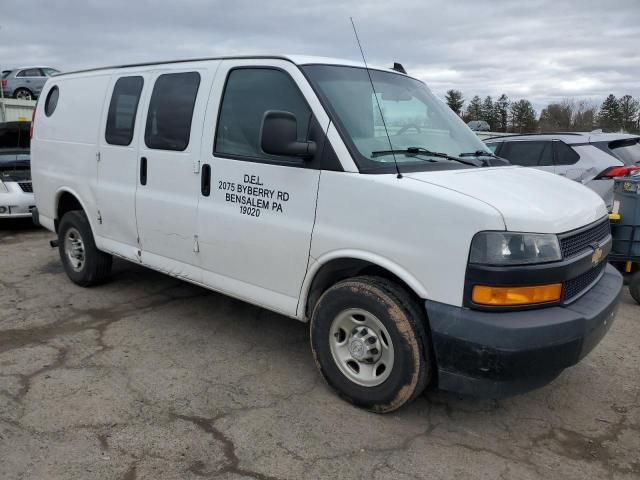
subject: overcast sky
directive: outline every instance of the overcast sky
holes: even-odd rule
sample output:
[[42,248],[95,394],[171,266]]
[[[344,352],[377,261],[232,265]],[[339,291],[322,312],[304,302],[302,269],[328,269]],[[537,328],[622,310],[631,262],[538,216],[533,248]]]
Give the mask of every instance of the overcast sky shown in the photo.
[[640,98],[640,0],[543,0],[513,1],[451,0],[447,1],[413,0],[339,2],[329,0],[310,2],[292,0],[230,1],[183,0],[161,1],[133,0],[80,0],[74,1],[2,0],[0,20],[0,63],[2,67],[22,65],[50,65],[64,70],[136,62],[233,54],[270,53],[298,53],[358,59],[359,55],[348,18],[354,16],[369,63],[387,66],[399,60],[411,74],[423,79],[441,97],[449,87],[462,90],[467,101],[475,94],[496,96],[504,92],[512,99],[529,98],[538,111],[549,102],[567,97],[589,98],[599,102],[610,92],[618,96],[628,93]]

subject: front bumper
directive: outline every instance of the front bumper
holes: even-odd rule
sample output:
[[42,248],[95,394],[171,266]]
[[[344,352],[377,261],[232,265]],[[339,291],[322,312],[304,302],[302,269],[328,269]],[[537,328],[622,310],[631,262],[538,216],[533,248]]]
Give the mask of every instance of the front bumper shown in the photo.
[[4,184],[7,188],[9,192],[0,192],[0,219],[5,218],[26,218],[31,217],[31,211],[35,205],[35,199],[33,193],[23,191],[18,182],[4,182]]
[[559,375],[562,370],[577,363],[597,345],[607,332],[613,322],[621,294],[623,280],[621,274],[608,264],[601,279],[578,300],[566,306],[558,306],[526,311],[492,312],[473,310],[426,300],[426,307],[431,329],[434,351],[438,367],[438,384],[441,389],[482,397],[499,398],[525,392],[547,384]]

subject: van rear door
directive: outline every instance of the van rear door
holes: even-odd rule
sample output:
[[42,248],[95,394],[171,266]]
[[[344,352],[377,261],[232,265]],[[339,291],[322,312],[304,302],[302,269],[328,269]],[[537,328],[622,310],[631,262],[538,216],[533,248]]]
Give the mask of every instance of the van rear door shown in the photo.
[[[204,283],[217,290],[243,298],[288,315],[295,315],[300,290],[307,268],[320,174],[319,161],[329,120],[299,69],[288,61],[266,60],[227,60],[222,62],[215,79],[205,123],[202,157],[203,166],[197,229]],[[297,118],[298,141],[314,140],[319,148],[316,157],[308,159],[270,155],[262,151],[260,141],[262,123],[265,113],[271,110],[292,112]]]
[[199,68],[188,67],[183,64],[176,68],[157,71],[152,76],[152,89],[147,102],[145,120],[139,150],[136,201],[136,214],[142,262],[159,270],[196,281],[200,279],[195,235],[199,186],[199,157],[202,133],[202,120],[216,63],[209,63]]

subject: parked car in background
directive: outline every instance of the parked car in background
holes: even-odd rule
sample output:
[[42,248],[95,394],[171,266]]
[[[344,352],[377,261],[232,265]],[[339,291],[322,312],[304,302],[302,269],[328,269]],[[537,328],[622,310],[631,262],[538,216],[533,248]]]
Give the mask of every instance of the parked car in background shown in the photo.
[[490,126],[486,121],[480,120],[472,120],[474,121],[469,121],[467,124],[472,131],[480,131],[487,132],[491,130]]
[[581,183],[590,188],[600,195],[611,210],[613,200],[613,178],[624,175],[634,170],[640,170],[640,136],[625,134],[575,132],[577,133],[556,133],[504,136],[484,140],[488,147],[497,155],[508,160],[513,164],[548,171]]
[[61,72],[53,68],[47,67],[28,67],[2,71],[1,87],[5,97],[11,97],[26,100],[32,100],[38,98],[47,78]]
[[492,139],[496,137],[505,136],[510,136],[514,134],[510,133],[501,132],[485,131],[474,131],[474,132],[477,136],[477,137],[483,141],[491,138]]
[[30,217],[35,203],[31,180],[30,165],[30,141],[29,134],[31,122],[9,122],[0,124],[0,219],[7,218],[13,218]]

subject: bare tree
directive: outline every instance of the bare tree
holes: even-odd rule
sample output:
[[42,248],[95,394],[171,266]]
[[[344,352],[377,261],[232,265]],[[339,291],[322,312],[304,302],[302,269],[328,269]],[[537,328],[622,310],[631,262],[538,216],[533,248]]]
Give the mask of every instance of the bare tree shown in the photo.
[[572,130],[572,123],[574,112],[574,102],[568,99],[564,99],[561,103],[556,103],[550,104],[541,111],[539,125],[542,132],[561,131],[568,131]]
[[575,102],[575,107],[572,125],[572,129],[576,131],[591,132],[596,126],[597,122],[598,106],[593,102],[586,100],[579,100]]

